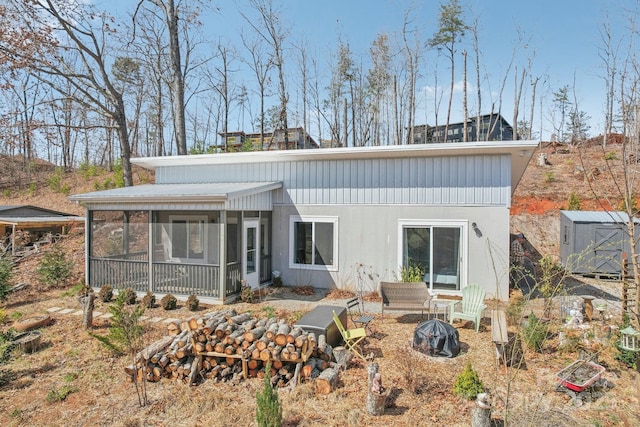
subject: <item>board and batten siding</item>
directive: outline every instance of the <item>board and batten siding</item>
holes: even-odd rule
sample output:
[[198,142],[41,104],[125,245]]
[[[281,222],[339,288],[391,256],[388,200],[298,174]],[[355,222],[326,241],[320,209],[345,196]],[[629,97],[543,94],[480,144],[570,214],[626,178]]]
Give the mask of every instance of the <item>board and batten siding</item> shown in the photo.
[[511,159],[509,154],[499,155],[472,155],[378,159],[354,159],[282,161],[262,163],[247,163],[161,167],[156,168],[156,184],[170,183],[179,184],[217,182],[283,182],[283,188],[273,192],[273,203],[302,205],[391,204],[506,206],[510,205],[511,183]]

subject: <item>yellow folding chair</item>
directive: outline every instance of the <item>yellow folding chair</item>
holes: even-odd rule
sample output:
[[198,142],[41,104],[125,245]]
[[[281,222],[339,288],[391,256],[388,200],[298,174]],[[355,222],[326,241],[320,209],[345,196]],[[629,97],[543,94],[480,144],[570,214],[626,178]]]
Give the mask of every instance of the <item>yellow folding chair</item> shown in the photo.
[[366,331],[363,327],[351,329],[345,329],[335,311],[333,311],[333,316],[334,322],[338,328],[345,342],[345,345],[347,349],[353,352],[360,357],[366,362],[366,360],[358,346],[361,341],[367,336]]

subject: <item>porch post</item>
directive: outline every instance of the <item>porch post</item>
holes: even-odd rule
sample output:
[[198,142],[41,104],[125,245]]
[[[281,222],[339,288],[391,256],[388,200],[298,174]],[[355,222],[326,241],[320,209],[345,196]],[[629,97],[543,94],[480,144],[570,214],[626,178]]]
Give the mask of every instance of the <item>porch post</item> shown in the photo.
[[12,256],[15,256],[16,252],[15,238],[16,234],[16,226],[14,223],[12,226],[11,247],[12,245]]
[[85,284],[92,287],[90,266],[91,248],[93,237],[93,230],[92,226],[93,218],[93,212],[89,208],[85,208]]
[[219,241],[220,267],[220,275],[219,279],[220,291],[220,299],[224,302],[226,299],[226,272],[227,256],[226,251],[227,245],[226,230],[227,216],[225,210],[221,210],[220,215],[219,233],[220,237]]
[[148,214],[148,271],[148,281],[149,291],[153,292],[154,288],[153,260],[154,256],[155,238],[153,231],[154,231],[154,222],[153,211],[149,209]]

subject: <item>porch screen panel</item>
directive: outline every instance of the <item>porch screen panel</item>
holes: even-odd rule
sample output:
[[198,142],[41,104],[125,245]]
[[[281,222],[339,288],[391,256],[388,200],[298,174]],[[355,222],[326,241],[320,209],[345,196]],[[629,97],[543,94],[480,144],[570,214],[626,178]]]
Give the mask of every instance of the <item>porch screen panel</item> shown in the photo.
[[187,258],[187,221],[183,220],[173,220],[171,229],[172,235],[172,258]]

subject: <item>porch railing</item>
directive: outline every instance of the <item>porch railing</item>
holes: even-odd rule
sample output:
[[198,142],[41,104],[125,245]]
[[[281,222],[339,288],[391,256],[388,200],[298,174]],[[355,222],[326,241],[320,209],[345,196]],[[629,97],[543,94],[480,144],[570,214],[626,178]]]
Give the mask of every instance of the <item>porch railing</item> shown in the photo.
[[107,284],[116,289],[132,288],[135,292],[145,292],[149,289],[148,270],[148,262],[120,258],[116,259],[110,258],[90,258],[90,283],[92,287],[100,287]]
[[153,263],[154,285],[154,291],[161,293],[183,295],[187,295],[194,294],[198,296],[203,296],[217,298],[221,297],[219,276],[220,272],[219,266],[215,265],[189,264],[161,263]]
[[272,281],[272,270],[271,255],[262,255],[261,259],[260,272],[260,276],[259,280],[260,284]]
[[[152,263],[152,271],[154,282],[153,292],[186,296],[194,293],[198,296],[222,299],[220,287],[220,269],[218,265],[163,263]],[[90,258],[90,285],[96,289],[107,283],[117,289],[131,288],[135,291],[143,293],[150,289],[149,276],[149,265],[147,261],[136,261],[120,258]],[[239,263],[229,263],[227,267],[226,282],[226,298],[240,293],[241,268]]]

